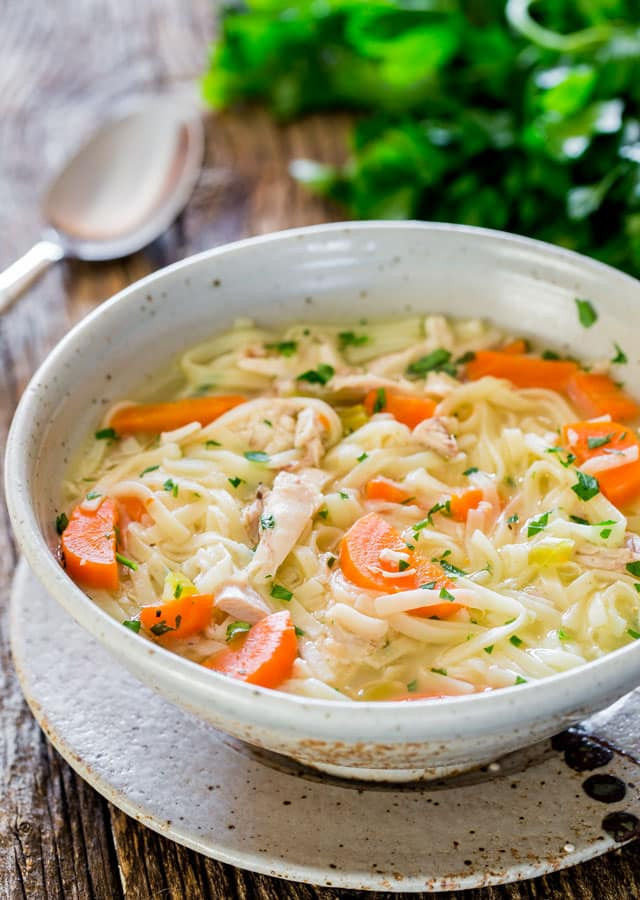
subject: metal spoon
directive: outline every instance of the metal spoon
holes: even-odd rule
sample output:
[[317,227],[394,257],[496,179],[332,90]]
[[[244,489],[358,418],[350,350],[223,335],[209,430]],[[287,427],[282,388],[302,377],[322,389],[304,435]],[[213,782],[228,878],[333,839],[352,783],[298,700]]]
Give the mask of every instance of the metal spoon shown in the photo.
[[43,217],[48,224],[39,242],[0,274],[0,312],[8,308],[27,286],[53,263],[66,257],[90,261],[115,259],[137,251],[159,236],[172,222],[188,201],[200,172],[204,145],[202,122],[194,106],[180,97],[168,96],[147,101],[144,106],[101,127],[68,162],[52,183],[42,202]]

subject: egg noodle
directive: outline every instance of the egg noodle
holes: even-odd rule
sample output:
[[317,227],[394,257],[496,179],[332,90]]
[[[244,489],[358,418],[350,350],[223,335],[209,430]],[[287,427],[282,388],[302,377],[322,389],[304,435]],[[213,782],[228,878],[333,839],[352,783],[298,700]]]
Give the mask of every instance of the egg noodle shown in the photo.
[[[68,570],[100,607],[135,631],[194,661],[243,678],[248,670],[215,665],[216,658],[229,660],[271,614],[287,610],[286,628],[295,627],[294,659],[275,677],[246,679],[312,698],[380,700],[459,695],[520,684],[579,666],[640,637],[638,616],[640,577],[637,502],[624,502],[625,515],[599,488],[599,473],[636,465],[635,431],[615,432],[626,446],[608,453],[611,434],[589,439],[592,460],[582,464],[562,439],[568,425],[584,420],[563,391],[542,387],[519,387],[505,378],[468,376],[475,353],[496,348],[509,357],[508,338],[482,321],[428,317],[356,325],[296,324],[277,334],[247,322],[186,352],[178,361],[179,385],[164,401],[233,395],[235,404],[204,426],[198,420],[156,433],[118,428],[132,401],[111,408],[64,485],[64,509],[77,509],[59,527]],[[74,515],[93,516],[108,497],[114,502],[118,581],[108,589],[72,566]],[[170,604],[205,596],[210,603],[198,627],[184,615],[170,616]],[[150,606],[159,622],[150,628],[143,611]],[[540,360],[522,345],[517,360]],[[591,417],[602,432],[611,416]]]

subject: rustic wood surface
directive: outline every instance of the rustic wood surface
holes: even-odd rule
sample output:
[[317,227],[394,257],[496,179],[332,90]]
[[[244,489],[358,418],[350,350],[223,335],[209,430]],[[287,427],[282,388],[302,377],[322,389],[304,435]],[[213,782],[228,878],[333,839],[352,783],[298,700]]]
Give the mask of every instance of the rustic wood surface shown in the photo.
[[[38,196],[49,178],[76,143],[122,101],[196,75],[203,66],[213,25],[211,0],[0,0],[0,266],[6,265],[39,236]],[[294,898],[298,900],[387,896],[314,888],[255,875],[209,860],[156,835],[111,806],[74,774],[44,738],[24,703],[9,657],[5,603],[0,608],[0,898],[242,898]],[[338,218],[339,214],[301,191],[287,175],[287,162],[302,154],[330,161],[341,158],[348,122],[345,117],[315,118],[277,129],[263,112],[246,111],[209,118],[207,159],[200,183],[186,212],[166,236],[144,252],[122,261],[97,265],[68,263],[51,272],[0,321],[0,440],[3,446],[12,412],[31,373],[70,325],[115,291],[148,272],[185,255],[246,235]],[[605,857],[551,876],[509,886],[464,892],[466,900],[502,900],[522,898],[594,898],[606,900],[640,897],[640,861],[635,843]],[[0,504],[0,576],[6,602],[17,557],[4,503]]]

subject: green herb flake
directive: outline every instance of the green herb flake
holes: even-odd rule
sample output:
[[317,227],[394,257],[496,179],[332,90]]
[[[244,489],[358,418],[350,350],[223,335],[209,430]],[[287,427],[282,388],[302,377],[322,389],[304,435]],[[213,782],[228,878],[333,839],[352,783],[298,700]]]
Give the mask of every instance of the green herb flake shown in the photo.
[[400,559],[398,563],[398,568],[399,572],[401,572],[405,571],[410,568],[410,564],[406,561],[402,559]]
[[561,356],[557,352],[547,349],[542,352],[541,357],[544,360],[550,360],[557,361],[561,359]]
[[514,524],[518,522],[519,520],[519,515],[516,513],[511,516],[507,519],[507,523],[510,524]]
[[163,484],[163,488],[166,492],[171,493],[174,497],[178,497],[178,484],[174,482],[172,478],[168,478]]
[[263,423],[269,427],[273,427],[273,423],[269,420],[264,418]]
[[515,681],[515,685],[527,684],[527,679],[523,678],[522,676],[518,675]]
[[598,314],[589,300],[576,298],[575,301],[579,320],[581,325],[586,328],[592,327],[598,319]]
[[57,534],[61,535],[67,527],[69,523],[66,513],[62,512],[56,518],[55,523]]
[[611,535],[612,528],[605,528],[600,531],[600,537],[605,540]]
[[195,388],[191,395],[193,397],[198,397],[206,395],[214,388],[214,384],[210,383],[202,383]]
[[146,474],[157,470],[161,467],[158,465],[151,465],[153,466],[149,466],[144,469],[139,473],[139,477],[143,477]]
[[[176,628],[167,625],[165,621],[152,625],[150,629],[151,633],[157,636],[161,636],[169,632],[176,630]],[[178,624],[176,617],[176,625]]]
[[210,439],[205,442],[205,447],[208,448],[219,447],[223,446],[219,442],[215,440]]
[[329,510],[325,507],[323,508],[318,510],[317,515],[321,517],[321,518],[325,520],[327,519],[329,514]]
[[[563,467],[568,468],[576,460],[576,456],[572,453],[568,451],[566,458],[562,459],[560,455],[558,455],[558,460]],[[550,447],[552,448],[547,448],[546,452],[549,453],[560,454],[564,452],[564,448],[560,447]]]
[[229,642],[239,635],[242,634],[248,633],[252,627],[250,623],[239,620],[228,624],[226,630],[226,641]]
[[572,486],[572,490],[581,500],[585,502],[591,499],[600,492],[599,484],[596,478],[580,470],[576,470],[578,480],[576,484]]
[[359,335],[351,331],[347,331],[338,333],[339,346],[341,351],[350,346],[354,346],[356,347],[366,345],[369,341],[369,337],[363,334]]
[[360,462],[358,463],[365,461],[368,457],[368,453],[364,452],[359,456],[357,458],[357,462]]
[[336,560],[337,562],[337,557],[333,556],[329,556],[327,559],[327,565],[329,569],[332,569],[335,564]]
[[436,580],[420,585],[420,589],[425,589],[432,590],[436,588],[437,582]]
[[417,679],[415,679],[408,683],[407,683],[406,687],[408,692],[416,692],[418,687],[418,683]]
[[519,647],[523,644],[523,640],[516,635],[514,633],[509,639],[510,643],[515,647]]
[[373,408],[373,413],[375,414],[383,411],[386,405],[386,392],[384,388],[378,388],[376,392],[376,397],[375,402]]
[[309,370],[297,376],[297,380],[301,381],[305,381],[311,384],[315,384],[326,385],[333,376],[335,372],[334,368],[330,365],[322,363],[321,362],[315,370]]
[[141,622],[138,620],[123,620],[122,625],[135,633],[139,633],[141,628]]
[[640,633],[636,631],[633,629],[629,628],[628,630],[627,628],[627,633],[632,639],[636,640],[640,639]]
[[467,351],[454,361],[456,365],[463,365],[468,363],[474,360],[476,356],[475,351]]
[[294,625],[294,630],[297,637],[301,637],[305,635],[305,631],[296,625]]
[[529,520],[527,530],[528,538],[542,531],[548,524],[550,513],[547,512],[535,518]]
[[463,474],[464,476],[468,476],[475,473],[479,471],[478,467],[472,466],[464,471]]
[[260,518],[260,525],[263,530],[269,530],[274,528],[276,523],[273,514],[262,514]]
[[453,564],[448,562],[443,556],[438,560],[434,560],[442,567],[444,571],[451,575],[461,577],[465,577],[468,573]]
[[291,357],[297,352],[298,346],[298,342],[289,340],[290,341],[283,341],[279,342],[267,343],[264,345],[266,350],[272,350],[285,357]]
[[93,500],[97,499],[102,496],[101,493],[95,491],[91,491],[86,495],[86,499],[90,501]]
[[98,440],[114,440],[118,438],[116,431],[112,428],[105,428],[95,432],[95,438]]
[[181,583],[177,583],[175,588],[174,591],[174,598],[178,599],[182,596],[183,590],[183,586]]
[[138,570],[138,564],[134,561],[123,555],[117,552],[116,551],[115,557],[117,561],[126,567],[134,571]]
[[570,640],[570,638],[569,634],[565,631],[563,629],[559,628],[556,632],[557,636],[560,641],[566,641]]
[[284,587],[278,584],[274,584],[271,589],[270,594],[271,597],[287,602],[291,600],[293,596],[293,593]]
[[603,446],[611,442],[614,436],[613,433],[609,433],[609,434],[601,436],[591,436],[587,438],[587,444],[589,449],[595,449]]
[[229,476],[228,481],[232,486],[232,487],[237,488],[240,484],[244,483],[244,479],[243,479],[239,477],[230,477]]
[[270,455],[262,451],[246,451],[243,456],[249,461],[259,463],[268,463],[270,460]]
[[493,644],[483,648],[484,652],[490,655],[492,654],[494,647],[494,645]]
[[440,599],[446,600],[450,602],[454,602],[455,598],[446,588],[442,588],[439,593]]
[[456,372],[455,366],[451,362],[451,352],[443,348],[439,348],[411,363],[407,369],[407,374],[420,377],[425,377],[430,371],[444,371],[449,374],[455,376]]
[[627,572],[628,572],[635,577],[640,577],[640,560],[634,562],[628,563],[625,567]]
[[589,526],[590,524],[588,520],[580,516],[570,515],[569,517],[571,521],[577,524]]
[[616,352],[615,356],[611,360],[611,364],[624,364],[628,363],[628,357],[618,344],[614,342],[614,348]]
[[433,673],[441,675],[446,677],[447,675],[447,670],[442,668],[432,668],[429,670]]
[[343,491],[338,491],[339,495],[342,500],[346,500],[349,499],[349,495],[348,493]]

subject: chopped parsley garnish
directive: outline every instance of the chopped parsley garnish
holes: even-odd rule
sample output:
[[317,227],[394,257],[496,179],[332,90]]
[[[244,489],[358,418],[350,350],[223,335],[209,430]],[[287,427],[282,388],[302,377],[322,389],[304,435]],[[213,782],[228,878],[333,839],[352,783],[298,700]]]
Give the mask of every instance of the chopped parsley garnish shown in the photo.
[[627,355],[625,353],[617,343],[614,343],[614,347],[616,351],[615,356],[611,360],[611,364],[626,364],[628,361]]
[[245,451],[244,456],[248,461],[260,463],[265,463],[269,462],[270,458],[269,454],[262,451]]
[[526,684],[527,680],[526,679],[519,675],[518,674],[515,681],[515,685]]
[[417,376],[424,376],[433,371],[444,371],[451,375],[456,376],[456,370],[455,366],[451,361],[451,352],[443,348],[439,348],[411,363],[407,369],[407,374]]
[[297,380],[301,381],[305,381],[312,384],[319,384],[324,385],[333,377],[335,370],[331,365],[320,363],[316,369],[309,370],[297,376]]
[[365,452],[364,452],[358,457],[357,458],[357,462],[362,462],[368,458],[368,454]]
[[273,529],[276,523],[273,514],[262,514],[260,518],[260,525],[263,530]]
[[595,449],[603,446],[611,442],[614,436],[613,433],[609,433],[609,434],[601,436],[592,436],[587,438],[587,444],[589,449]]
[[247,622],[238,620],[228,624],[226,630],[226,641],[229,642],[239,635],[249,632],[252,626]]
[[593,326],[598,318],[598,314],[589,300],[583,299],[575,298],[579,321],[582,326],[586,328]]
[[494,646],[493,644],[483,648],[484,652],[490,655],[493,652]]
[[587,519],[584,518],[579,516],[571,515],[568,517],[576,524],[589,526],[590,524]]
[[401,501],[401,505],[408,505],[412,503],[416,500],[416,496],[411,496]]
[[298,344],[296,341],[282,341],[280,342],[266,343],[264,349],[273,350],[283,356],[288,357],[292,356],[297,352]]
[[273,427],[273,423],[269,420],[264,418],[263,423],[269,427]]
[[463,474],[464,476],[468,476],[479,471],[478,467],[472,466],[464,471]]
[[514,633],[509,639],[510,643],[516,647],[520,647],[523,643],[523,640],[516,635]]
[[510,524],[514,524],[518,522],[519,520],[519,515],[516,513],[511,516],[507,519],[507,523]]
[[90,491],[86,496],[87,501],[88,500],[93,500],[97,499],[101,496],[103,496],[98,492],[94,491]]
[[560,360],[561,356],[556,352],[549,349],[545,349],[541,355],[541,358],[545,360]]
[[341,498],[341,499],[345,500],[349,499],[349,494],[343,491],[339,491],[339,495]]
[[596,478],[579,470],[576,470],[578,481],[571,489],[581,500],[586,501],[590,500],[600,492],[599,484]]
[[284,587],[278,584],[274,584],[271,589],[270,594],[271,597],[287,602],[291,600],[293,596],[293,593]]
[[219,442],[215,440],[210,439],[205,442],[205,447],[209,448],[212,447],[218,447],[222,446]]
[[202,383],[196,387],[191,396],[196,397],[202,396],[208,394],[208,392],[212,390],[214,386],[212,383]]
[[640,577],[640,561],[637,561],[626,564],[625,569],[631,574],[636,577]]
[[446,588],[442,588],[439,593],[440,599],[446,600],[450,602],[454,602],[455,598]]
[[146,474],[150,472],[158,470],[161,467],[158,465],[154,465],[147,467],[139,473],[139,477],[143,477]]
[[318,510],[318,511],[317,515],[321,517],[322,519],[326,520],[329,514],[329,510],[325,507],[323,508]]
[[410,564],[406,560],[400,559],[398,562],[398,568],[399,572],[405,571],[410,568]]
[[243,479],[239,477],[230,477],[229,476],[228,481],[234,488],[236,488],[242,483],[244,483],[244,479]]
[[294,624],[294,629],[296,636],[301,637],[305,635],[305,631],[297,626],[295,625]]
[[380,412],[385,408],[386,402],[386,392],[384,388],[378,388],[376,392],[376,397],[373,409],[373,414]]
[[361,346],[369,342],[369,337],[366,335],[358,335],[351,331],[347,331],[345,332],[340,332],[338,335],[340,349],[343,350],[347,347],[352,346]]
[[[150,629],[151,633],[157,636],[161,636],[176,629],[172,627],[167,625],[165,621],[153,625]],[[178,617],[176,617],[176,628],[178,624]]]
[[177,583],[175,588],[174,591],[174,598],[179,599],[181,596],[183,592],[183,586],[181,583]]
[[409,692],[413,692],[417,691],[418,684],[417,679],[414,679],[406,685],[408,693]]
[[413,526],[414,531],[421,530],[426,524],[433,526],[432,516],[440,511],[444,515],[451,516],[450,498],[444,502],[436,502],[428,511],[426,519],[416,525]]
[[516,621],[516,617],[512,617],[504,622],[505,625],[511,624]]
[[445,676],[447,676],[447,671],[446,669],[438,668],[431,668],[431,672]]
[[336,560],[337,562],[337,557],[333,556],[331,556],[327,558],[327,565],[329,569],[332,569],[335,564]]
[[168,478],[163,484],[163,488],[166,492],[171,493],[174,497],[178,497],[178,485],[174,482],[172,478]]
[[468,573],[449,562],[444,557],[450,553],[450,550],[447,553],[443,554],[441,558],[434,558],[430,561],[437,563],[442,567],[444,571],[451,575],[464,577]]
[[437,582],[436,580],[420,585],[421,590],[422,589],[427,589],[432,590],[436,588]]
[[612,529],[610,528],[606,528],[600,531],[600,536],[601,538],[606,540],[611,534]]
[[628,630],[627,628],[627,633],[632,639],[636,640],[640,639],[640,633],[636,631],[633,629],[629,628]]
[[69,524],[68,516],[63,512],[58,515],[55,520],[56,530],[59,535],[61,535]]
[[570,640],[570,636],[564,630],[559,628],[556,633],[557,633],[557,636],[560,641],[566,641]]
[[529,520],[527,531],[527,535],[530,537],[542,531],[547,526],[550,513],[547,512],[533,519]]
[[141,622],[138,620],[124,620],[121,624],[135,633],[139,633],[141,628]]
[[118,438],[116,431],[112,428],[105,428],[95,432],[95,438],[98,440],[107,440],[109,439],[114,440]]
[[117,561],[126,567],[134,571],[138,570],[138,564],[134,561],[123,555],[117,552],[116,552],[115,556]]
[[[558,460],[562,466],[566,468],[570,465],[575,461],[576,457],[572,452],[568,452],[566,458],[562,459],[558,454]],[[550,447],[552,448],[547,448],[546,452],[551,453],[560,454],[564,452],[564,448],[560,447]]]
[[463,365],[468,363],[474,360],[476,355],[474,351],[468,351],[455,360],[455,365]]

